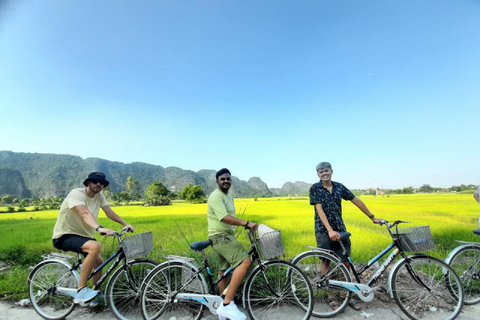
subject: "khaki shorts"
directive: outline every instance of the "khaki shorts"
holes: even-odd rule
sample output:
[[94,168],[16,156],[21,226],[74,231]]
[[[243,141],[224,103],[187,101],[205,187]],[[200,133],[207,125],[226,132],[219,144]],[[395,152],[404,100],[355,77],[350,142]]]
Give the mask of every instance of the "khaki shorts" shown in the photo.
[[219,266],[218,270],[223,271],[227,270],[230,266],[234,268],[236,267],[246,259],[249,257],[248,254],[242,244],[236,239],[234,235],[218,235],[214,236],[210,236],[209,238],[212,242],[212,247],[218,255],[219,259]]

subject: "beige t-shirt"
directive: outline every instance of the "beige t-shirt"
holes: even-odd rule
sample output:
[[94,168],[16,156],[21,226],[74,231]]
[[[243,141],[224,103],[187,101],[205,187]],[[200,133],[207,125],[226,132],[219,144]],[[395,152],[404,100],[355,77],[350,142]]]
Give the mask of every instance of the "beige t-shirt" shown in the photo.
[[86,193],[86,188],[76,188],[71,191],[64,200],[61,206],[54,229],[52,239],[56,239],[65,234],[75,234],[91,238],[93,238],[96,229],[86,224],[78,212],[73,209],[76,205],[84,205],[91,211],[97,220],[100,208],[109,205],[105,197],[102,192],[97,193],[92,199]]
[[208,227],[208,236],[221,235],[235,235],[235,226],[230,225],[221,221],[225,216],[230,215],[235,217],[235,208],[233,199],[231,195],[223,193],[221,190],[217,189],[208,197],[207,217]]

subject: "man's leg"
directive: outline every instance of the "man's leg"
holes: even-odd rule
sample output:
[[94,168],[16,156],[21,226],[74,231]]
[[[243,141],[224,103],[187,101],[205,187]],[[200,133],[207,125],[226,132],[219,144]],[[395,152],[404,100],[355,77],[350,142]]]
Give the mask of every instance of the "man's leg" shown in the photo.
[[233,272],[229,286],[229,288],[224,299],[224,304],[228,304],[232,301],[234,300],[234,296],[236,292],[240,286],[251,264],[251,262],[250,258],[246,258],[246,259],[242,261],[242,263],[235,268]]
[[[220,296],[226,288],[228,284],[228,277],[225,278],[217,284],[217,286],[219,290]],[[225,271],[218,271],[218,279],[223,275]]]
[[[91,240],[84,243],[81,248],[82,252],[87,253],[87,255],[82,264],[82,269],[80,275],[79,289],[83,288],[83,287],[87,286],[88,277],[94,268],[98,267],[103,261],[100,255],[101,244],[95,241]],[[101,272],[92,279],[95,284],[101,274]]]

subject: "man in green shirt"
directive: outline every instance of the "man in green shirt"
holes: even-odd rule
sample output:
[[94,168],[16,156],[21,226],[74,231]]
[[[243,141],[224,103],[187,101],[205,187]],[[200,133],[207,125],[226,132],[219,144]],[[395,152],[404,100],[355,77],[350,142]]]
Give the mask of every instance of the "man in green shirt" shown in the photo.
[[[235,237],[235,226],[242,226],[249,229],[256,229],[258,224],[247,221],[235,217],[235,208],[232,196],[228,194],[232,182],[230,171],[225,168],[220,170],[216,174],[216,181],[218,188],[209,196],[207,213],[208,229],[208,237],[212,242],[212,248],[217,252],[219,259],[219,278],[229,267],[236,268],[233,272],[229,286],[222,305],[217,310],[220,319],[242,320],[246,319],[245,314],[238,310],[234,302],[234,296],[245,276],[251,264],[251,260],[243,246]],[[227,288],[227,280],[226,278],[218,284],[219,291],[222,292]]]

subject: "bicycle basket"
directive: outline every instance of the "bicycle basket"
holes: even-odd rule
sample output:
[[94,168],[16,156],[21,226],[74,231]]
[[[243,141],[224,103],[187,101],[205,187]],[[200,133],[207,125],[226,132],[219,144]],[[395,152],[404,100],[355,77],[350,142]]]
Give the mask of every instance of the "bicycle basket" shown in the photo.
[[132,259],[136,257],[143,256],[153,251],[153,245],[152,232],[145,232],[147,233],[142,233],[126,237],[123,241],[121,245],[125,253],[126,259]]
[[429,226],[419,226],[417,227],[398,228],[396,233],[392,234],[399,240],[400,246],[404,251],[413,252],[423,252],[433,250],[435,249],[435,245]]
[[280,230],[270,232],[263,234],[261,238],[257,239],[257,243],[260,249],[262,256],[267,259],[271,259],[281,255],[284,253],[284,249]]

